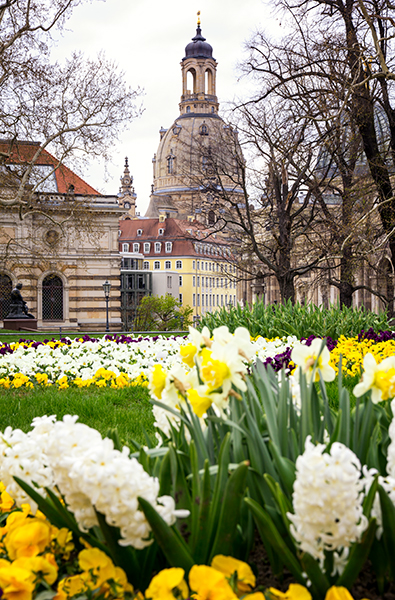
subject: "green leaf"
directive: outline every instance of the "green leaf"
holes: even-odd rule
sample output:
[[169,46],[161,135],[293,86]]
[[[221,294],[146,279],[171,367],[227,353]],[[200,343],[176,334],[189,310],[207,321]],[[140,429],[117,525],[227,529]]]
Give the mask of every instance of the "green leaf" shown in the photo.
[[336,583],[337,586],[343,586],[350,589],[354,583],[362,569],[369,555],[372,544],[374,540],[377,527],[376,520],[372,519],[369,524],[368,528],[364,533],[359,543],[355,543],[352,548],[345,568],[342,574],[338,579]]
[[187,574],[195,563],[185,543],[163,519],[156,511],[154,507],[148,501],[140,497],[138,499],[140,507],[151,527],[155,538],[163,553],[171,566],[183,568]]
[[384,488],[380,485],[378,485],[378,489],[382,514],[382,520],[383,532],[382,537],[389,561],[390,570],[392,578],[395,580],[395,562],[392,557],[395,557],[395,507]]
[[236,531],[237,525],[240,521],[240,509],[242,500],[245,493],[247,472],[249,463],[245,461],[234,471],[228,480],[225,490],[221,505],[221,510],[214,541],[210,555],[210,564],[213,557],[218,554],[229,555],[233,555],[233,541],[236,535]]
[[309,554],[305,552],[301,556],[300,560],[304,570],[311,582],[311,590],[313,598],[319,600],[323,600],[330,585],[330,584],[326,576],[322,571],[316,559],[315,559]]
[[283,562],[292,574],[298,583],[304,586],[306,582],[302,574],[301,566],[296,558],[289,549],[279,533],[268,513],[256,502],[252,499],[246,497],[244,501],[248,506],[252,512],[257,526],[261,536],[262,541],[265,545],[266,539],[280,557]]
[[281,456],[279,451],[275,444],[270,441],[269,443],[269,447],[273,456],[275,465],[279,474],[281,483],[284,487],[288,495],[292,495],[293,491],[293,487],[295,479],[295,465],[292,461],[285,457]]
[[192,537],[190,545],[192,555],[197,564],[204,564],[206,563],[209,551],[209,538],[207,530],[207,525],[210,512],[211,482],[208,459],[205,461],[203,479],[201,487],[201,496],[199,499],[199,514],[196,526],[196,530],[192,530]]
[[115,565],[121,567],[125,572],[129,581],[136,587],[140,587],[140,581],[142,573],[137,557],[136,552],[132,547],[128,546],[124,547],[120,546],[118,542],[121,537],[119,529],[108,524],[103,514],[96,511],[95,510],[99,525],[107,544],[108,550]]

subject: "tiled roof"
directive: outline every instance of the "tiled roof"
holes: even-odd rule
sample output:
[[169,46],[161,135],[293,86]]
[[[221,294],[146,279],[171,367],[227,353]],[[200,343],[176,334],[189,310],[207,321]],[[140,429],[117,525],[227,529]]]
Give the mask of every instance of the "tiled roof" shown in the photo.
[[[58,192],[64,194],[68,192],[70,186],[74,186],[74,194],[91,195],[102,195],[62,163],[58,168],[58,160],[45,150],[42,150],[39,157],[35,163],[38,166],[52,166],[56,168],[55,173],[57,188]],[[27,142],[25,141],[11,142],[4,140],[0,140],[0,153],[10,155],[5,161],[6,164],[28,164],[33,158],[39,146],[39,142]]]
[[[229,241],[223,239],[217,236],[214,239],[214,234],[210,234],[210,230],[204,227],[201,223],[172,218],[167,218],[164,222],[160,222],[158,218],[154,219],[124,220],[120,222],[120,234],[119,238],[120,248],[122,252],[122,243],[128,243],[149,241],[153,242],[158,241],[164,242],[161,247],[161,252],[155,254],[153,243],[146,257],[169,257],[169,253],[165,253],[165,242],[170,241],[174,242],[170,256],[202,256],[194,250],[194,243],[199,242],[205,243],[205,242],[217,245],[229,245]],[[136,234],[138,229],[142,230],[141,236]],[[163,229],[163,234],[158,233],[159,229]]]

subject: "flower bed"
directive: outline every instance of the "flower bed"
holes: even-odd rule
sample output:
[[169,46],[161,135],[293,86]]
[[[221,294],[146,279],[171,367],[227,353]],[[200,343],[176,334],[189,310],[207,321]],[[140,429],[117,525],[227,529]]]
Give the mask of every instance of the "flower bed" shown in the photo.
[[[381,594],[395,584],[394,552],[395,546],[395,399],[395,369],[394,336],[389,332],[364,334],[325,343],[317,337],[300,342],[294,338],[252,341],[247,330],[238,327],[232,335],[225,326],[211,332],[191,330],[189,338],[166,340],[89,339],[36,345],[21,343],[4,351],[2,361],[11,371],[3,376],[11,384],[23,375],[30,385],[57,385],[64,376],[68,385],[105,380],[105,385],[118,386],[117,378],[124,377],[128,386],[135,380],[134,375],[147,377],[158,427],[159,445],[140,448],[135,455],[120,445],[116,435],[107,440],[69,416],[58,422],[54,416],[35,419],[31,433],[6,428],[0,441],[0,477],[21,509],[28,499],[33,509],[37,506],[57,529],[71,531],[75,551],[71,577],[77,576],[76,585],[64,573],[46,584],[57,588],[59,600],[77,596],[134,597],[126,581],[149,598],[233,599],[239,597],[263,600],[263,590],[253,590],[255,584],[243,566],[258,532],[275,573],[288,569],[296,583],[285,593],[270,589],[264,592],[266,598],[299,598],[320,600],[351,597],[349,591],[368,559],[376,576],[377,588]],[[335,379],[340,354],[347,374],[363,373],[354,390],[357,405],[351,411],[349,393],[338,380],[339,410],[331,408],[325,383]],[[13,561],[23,558],[7,538],[11,514],[3,531],[4,563],[0,563],[0,585],[6,600],[13,598],[1,569],[15,573],[15,586],[21,577],[16,569],[34,570]],[[40,546],[38,533],[37,543],[29,543],[29,557],[45,558],[52,552],[48,540]],[[280,373],[263,364],[256,357],[278,363],[286,355],[288,368]],[[99,553],[82,555],[76,544],[85,543],[110,557],[110,562]],[[41,578],[22,600],[29,600],[45,584]],[[92,573],[101,584],[95,591],[84,585]],[[122,582],[110,595],[108,589],[117,578]],[[48,377],[45,383],[37,382],[37,375]],[[4,507],[9,509],[9,496],[4,496]],[[28,518],[36,525],[40,515]],[[17,537],[24,546],[26,534]],[[51,569],[42,563],[42,572]]]

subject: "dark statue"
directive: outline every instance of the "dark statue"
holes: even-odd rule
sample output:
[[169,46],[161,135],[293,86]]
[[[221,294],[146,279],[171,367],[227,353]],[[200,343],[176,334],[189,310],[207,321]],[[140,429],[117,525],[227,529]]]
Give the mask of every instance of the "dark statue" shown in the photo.
[[9,314],[7,315],[6,319],[34,319],[34,316],[28,312],[28,307],[26,302],[24,301],[20,290],[22,289],[22,283],[18,283],[12,291],[11,294],[11,301]]

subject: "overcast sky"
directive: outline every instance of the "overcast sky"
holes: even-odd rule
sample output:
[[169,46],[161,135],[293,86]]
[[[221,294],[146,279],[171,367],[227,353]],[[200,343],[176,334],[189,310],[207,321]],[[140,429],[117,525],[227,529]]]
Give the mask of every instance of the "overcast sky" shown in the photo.
[[217,62],[217,91],[219,102],[223,104],[242,92],[242,84],[237,85],[237,63],[242,59],[244,42],[252,35],[256,28],[262,28],[273,34],[278,28],[278,21],[271,16],[266,0],[174,0],[168,3],[161,0],[95,0],[77,8],[54,52],[56,58],[66,57],[73,50],[81,50],[89,56],[94,56],[101,50],[105,51],[107,57],[115,59],[124,71],[127,82],[133,87],[139,86],[145,90],[142,99],[144,110],[143,116],[131,123],[129,131],[123,135],[119,146],[114,149],[106,182],[103,164],[95,163],[83,174],[88,183],[103,193],[118,194],[125,159],[127,155],[137,197],[137,210],[143,215],[148,205],[152,179],[152,158],[158,147],[160,126],[169,128],[179,114],[178,104],[181,96],[181,75],[180,62],[185,54],[184,49],[196,32],[197,11],[201,10],[201,23],[202,33],[213,48],[213,55]]

